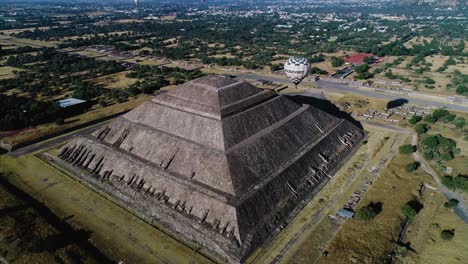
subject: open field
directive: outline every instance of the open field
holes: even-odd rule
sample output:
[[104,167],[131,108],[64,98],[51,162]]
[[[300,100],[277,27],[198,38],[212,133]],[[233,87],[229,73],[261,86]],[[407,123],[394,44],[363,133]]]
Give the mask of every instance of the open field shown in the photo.
[[[409,253],[405,260],[409,263],[441,263],[454,264],[461,263],[468,258],[468,243],[465,242],[468,235],[468,230],[465,223],[450,209],[443,207],[444,200],[440,193],[429,192],[435,196],[425,202],[426,207],[413,225],[418,227],[409,230],[409,238],[412,246],[418,254]],[[451,230],[455,229],[455,235],[452,241],[443,240],[440,236],[441,230]]]
[[426,42],[429,43],[434,39],[430,37],[414,37],[405,43],[403,44],[408,48],[410,48],[414,46],[415,45],[422,45]]
[[117,73],[103,76],[99,77],[94,80],[96,84],[99,84],[111,89],[122,89],[127,88],[131,85],[138,81],[138,79],[127,78],[125,75],[131,71],[124,71]]
[[[28,28],[16,29],[0,30],[0,33],[2,33],[6,35],[10,35],[19,33],[27,31],[33,31],[37,28],[33,27]],[[51,27],[40,27],[37,29],[42,30],[46,30],[50,28]]]
[[[432,55],[425,57],[423,64],[427,63],[429,70],[425,71],[422,73],[418,73],[417,70],[425,66],[416,67],[414,66],[410,69],[405,68],[414,58],[414,56],[405,56],[403,62],[398,65],[389,68],[393,74],[407,78],[411,81],[407,83],[402,83],[409,88],[417,88],[421,91],[426,93],[450,95],[456,94],[455,93],[454,89],[450,90],[447,89],[447,85],[451,82],[452,75],[455,70],[459,71],[463,74],[468,74],[468,68],[466,64],[458,63],[455,65],[450,65],[442,72],[437,72],[437,70],[444,65],[444,63],[451,57],[440,55]],[[427,78],[431,78],[435,82],[432,89],[427,88],[425,83],[422,82]],[[384,58],[384,61],[375,66],[378,68],[388,62],[392,62],[394,57],[390,56]],[[388,79],[384,76],[385,72],[376,75],[375,78],[382,79]],[[392,81],[399,81],[398,78]]]
[[129,62],[134,63],[141,65],[158,66],[169,64],[171,62],[165,59],[147,58],[136,56],[138,57],[136,57],[129,59],[125,59],[121,61],[125,62]]
[[0,79],[7,79],[12,78],[16,75],[12,72],[15,71],[23,71],[23,70],[18,68],[7,66],[2,66],[4,67],[0,67]]
[[34,198],[45,204],[57,215],[62,218],[66,218],[67,223],[76,228],[92,231],[90,240],[101,252],[111,259],[117,262],[121,260],[127,263],[186,263],[210,263],[210,261],[186,246],[181,244],[169,236],[138,218],[126,210],[116,205],[105,197],[98,194],[50,166],[34,156],[29,155],[14,159],[4,155],[0,157],[0,170],[14,173],[13,177],[7,177],[9,182],[28,193]]
[[47,47],[55,47],[57,43],[58,42],[51,41],[49,42],[37,40],[19,38],[11,37],[13,36],[0,35],[0,44],[7,46],[21,47],[25,47],[28,46],[36,48]]
[[103,54],[96,51],[85,50],[81,50],[79,51],[69,52],[69,54],[74,54],[84,56],[91,58],[95,58],[107,56],[106,54]]

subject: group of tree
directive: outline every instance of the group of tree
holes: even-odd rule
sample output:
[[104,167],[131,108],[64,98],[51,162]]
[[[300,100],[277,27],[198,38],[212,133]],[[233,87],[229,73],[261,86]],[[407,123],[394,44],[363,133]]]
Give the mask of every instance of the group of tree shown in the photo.
[[355,67],[354,70],[357,74],[355,76],[356,79],[369,79],[373,77],[374,75],[373,73],[369,72],[370,67],[369,67],[368,63],[364,63],[360,65]]
[[53,121],[57,119],[60,115],[60,107],[54,102],[42,102],[27,98],[0,94],[0,116],[0,131],[17,130]]
[[420,142],[420,149],[425,158],[429,160],[441,160],[448,161],[453,159],[456,154],[460,153],[460,149],[457,146],[455,141],[449,138],[447,138],[439,134],[434,135],[428,135],[423,138]]
[[468,95],[468,74],[464,74],[457,70],[455,70],[452,77],[451,82],[447,86],[448,89],[455,89],[456,94],[464,95]]
[[343,65],[344,64],[344,60],[340,58],[338,58],[334,56],[333,56],[329,59],[331,59],[331,65],[334,67],[339,67]]
[[436,109],[432,114],[424,116],[424,121],[430,123],[435,123],[439,121],[446,123],[453,121],[455,119],[456,115],[451,113],[445,109]]
[[450,176],[444,176],[442,179],[442,184],[448,188],[452,190],[461,190],[465,192],[468,192],[468,176],[466,175],[460,175],[454,177]]

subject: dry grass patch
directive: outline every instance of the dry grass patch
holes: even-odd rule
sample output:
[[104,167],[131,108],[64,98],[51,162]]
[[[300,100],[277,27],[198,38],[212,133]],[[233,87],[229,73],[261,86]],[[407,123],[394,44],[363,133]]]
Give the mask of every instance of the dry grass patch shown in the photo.
[[425,43],[425,42],[429,43],[434,39],[431,37],[421,37],[417,36],[419,37],[414,37],[410,40],[405,43],[404,43],[407,48],[411,48],[415,45],[421,45]]
[[[413,230],[409,236],[411,244],[417,253],[409,253],[405,260],[406,263],[426,263],[433,264],[444,263],[449,264],[464,263],[468,258],[468,245],[467,241],[468,235],[468,228],[466,228],[466,223],[461,220],[452,210],[444,207],[445,199],[440,193],[431,192],[434,197],[425,204],[432,209],[426,211],[430,213],[425,214],[426,208],[421,213],[421,217],[418,218],[418,230]],[[455,229],[455,235],[453,239],[449,241],[443,240],[440,234],[442,230],[451,230]]]
[[372,202],[377,203],[382,203],[382,210],[372,221],[362,221],[355,219],[346,221],[335,238],[327,249],[329,253],[327,257],[321,257],[317,263],[347,263],[351,262],[360,263],[376,263],[389,253],[398,248],[398,245],[394,242],[398,237],[403,220],[403,216],[400,211],[400,206],[414,199],[418,194],[419,187],[422,182],[432,182],[432,178],[420,170],[410,174],[406,172],[404,168],[412,159],[404,155],[397,154],[388,167],[383,169],[378,179],[364,197],[359,207],[365,206]]
[[7,79],[14,78],[15,76],[14,71],[23,71],[22,69],[14,67],[8,66],[2,66],[4,67],[0,67],[0,79]]
[[95,79],[95,83],[101,85],[105,86],[106,88],[115,89],[123,89],[127,88],[132,85],[138,81],[137,79],[127,78],[125,75],[131,71],[122,71],[124,72],[120,72],[113,74],[102,76]]

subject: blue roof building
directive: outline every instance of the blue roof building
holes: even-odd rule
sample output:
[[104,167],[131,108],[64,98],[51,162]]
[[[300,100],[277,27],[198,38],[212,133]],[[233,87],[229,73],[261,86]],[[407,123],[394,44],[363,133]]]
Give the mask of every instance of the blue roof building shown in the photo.
[[66,98],[68,99],[63,99],[58,101],[60,108],[66,108],[72,106],[82,104],[87,102],[84,100],[73,98]]
[[344,208],[341,209],[337,211],[337,215],[344,218],[349,219],[353,218],[353,217],[355,213],[351,210]]

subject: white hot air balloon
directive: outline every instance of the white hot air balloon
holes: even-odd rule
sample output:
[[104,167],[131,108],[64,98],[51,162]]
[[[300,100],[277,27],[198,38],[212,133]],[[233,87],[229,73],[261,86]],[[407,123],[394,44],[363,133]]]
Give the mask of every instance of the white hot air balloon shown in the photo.
[[305,58],[296,57],[292,57],[287,60],[287,61],[284,66],[284,70],[288,78],[294,83],[296,87],[303,79],[309,75],[310,71],[310,65],[309,61]]

